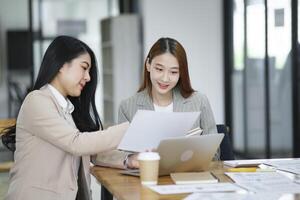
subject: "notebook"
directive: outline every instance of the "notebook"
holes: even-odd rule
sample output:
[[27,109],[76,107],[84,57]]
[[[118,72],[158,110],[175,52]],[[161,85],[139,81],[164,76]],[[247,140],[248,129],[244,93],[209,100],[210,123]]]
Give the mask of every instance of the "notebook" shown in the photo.
[[175,173],[171,173],[170,175],[175,184],[190,184],[207,183],[217,183],[218,181],[218,179],[213,176],[210,172],[206,171],[207,172],[191,172]]
[[[184,137],[165,139],[160,141],[157,151],[161,158],[159,164],[159,175],[169,175],[175,172],[195,172],[204,171],[208,169],[209,165],[217,150],[225,134],[212,134],[204,135],[189,137]],[[139,176],[138,170],[124,170],[120,173],[135,176]]]

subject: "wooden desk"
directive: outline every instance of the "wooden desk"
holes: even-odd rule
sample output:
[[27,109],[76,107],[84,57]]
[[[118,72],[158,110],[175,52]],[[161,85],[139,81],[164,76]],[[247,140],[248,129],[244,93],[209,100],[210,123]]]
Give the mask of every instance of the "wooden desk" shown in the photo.
[[[0,132],[4,129],[8,127],[13,125],[15,123],[15,119],[0,119]],[[8,172],[12,166],[13,165],[13,161],[9,161],[7,162],[0,162],[0,172]],[[0,135],[1,136],[1,132]],[[1,140],[1,137],[0,138]]]
[[[178,200],[184,198],[190,194],[170,195],[160,195],[145,187],[140,184],[140,178],[136,177],[118,174],[119,169],[114,169],[102,167],[95,166],[91,168],[91,174],[96,177],[96,179],[103,185],[102,189],[106,190],[119,200]],[[233,182],[228,177],[224,175],[227,167],[223,166],[223,162],[213,162],[210,167],[210,171],[222,182]],[[288,194],[280,196],[280,200],[300,200],[300,194]],[[173,183],[169,176],[159,177],[159,185],[167,184],[171,184]],[[106,200],[108,199],[102,197],[101,200]],[[112,197],[107,198],[109,199]]]
[[6,161],[8,162],[4,162],[0,163],[0,173],[3,172],[9,172],[9,171],[13,165],[13,161]]
[[[115,197],[119,200],[151,200],[162,199],[166,200],[170,199],[174,200],[181,199],[187,196],[189,194],[173,195],[160,195],[145,187],[140,184],[140,179],[137,177],[122,175],[117,172],[121,170],[102,167],[95,166],[91,168],[92,175],[103,185],[102,190],[106,189]],[[215,162],[211,164],[211,170],[218,179],[222,182],[233,182],[223,173],[225,169],[222,162]],[[172,184],[173,182],[169,176],[164,176],[159,178],[158,184],[162,185],[163,184]],[[105,200],[102,196],[102,200]]]
[[0,119],[0,132],[4,129],[10,126],[11,126],[15,123],[15,119]]

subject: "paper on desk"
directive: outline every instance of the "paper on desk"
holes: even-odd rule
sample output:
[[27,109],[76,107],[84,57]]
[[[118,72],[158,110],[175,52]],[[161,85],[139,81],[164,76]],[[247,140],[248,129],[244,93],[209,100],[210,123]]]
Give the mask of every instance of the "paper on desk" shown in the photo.
[[146,110],[138,110],[133,119],[118,148],[119,149],[130,151],[141,152],[146,150],[150,150],[157,147],[160,141],[163,139],[174,137],[183,136],[191,129],[196,120],[199,116],[201,112],[174,112],[170,113],[164,112],[158,112]]
[[177,194],[184,193],[203,192],[231,192],[244,191],[243,189],[234,184],[230,183],[210,183],[208,184],[200,184],[180,185],[160,185],[148,186],[150,189],[160,194]]
[[279,173],[275,172],[242,172],[234,173],[226,172],[228,173],[224,173],[231,178],[237,184],[244,188],[248,189],[249,191],[256,192],[265,192],[263,193],[270,192],[279,194],[288,193],[300,193],[300,185],[292,181],[292,180],[285,176]]
[[258,165],[263,163],[267,160],[265,159],[252,159],[248,160],[232,160],[224,161],[224,164],[228,166],[235,167],[247,167],[258,166]]
[[256,159],[238,160],[230,160],[224,161],[224,164],[231,167],[253,167],[257,166],[261,164],[266,164],[270,162],[276,161],[277,162],[283,163],[287,161],[294,160],[296,159],[292,158],[279,158],[277,159]]
[[279,199],[281,195],[280,194],[266,193],[253,194],[249,194],[243,193],[245,194],[235,193],[210,193],[206,194],[202,193],[193,193],[185,198],[184,200],[200,200],[198,199],[207,200],[275,200]]
[[265,162],[265,164],[270,165],[277,168],[277,169],[289,172],[296,174],[300,174],[300,158],[291,158],[293,159],[278,160],[274,160],[272,159]]

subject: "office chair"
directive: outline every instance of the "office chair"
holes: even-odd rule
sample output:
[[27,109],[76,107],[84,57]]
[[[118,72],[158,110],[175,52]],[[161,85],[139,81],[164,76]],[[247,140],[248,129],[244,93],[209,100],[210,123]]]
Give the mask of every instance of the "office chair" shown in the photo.
[[223,124],[218,124],[216,125],[217,129],[217,132],[220,133],[224,133],[224,137],[220,145],[220,160],[235,160],[233,150],[229,136],[229,127]]

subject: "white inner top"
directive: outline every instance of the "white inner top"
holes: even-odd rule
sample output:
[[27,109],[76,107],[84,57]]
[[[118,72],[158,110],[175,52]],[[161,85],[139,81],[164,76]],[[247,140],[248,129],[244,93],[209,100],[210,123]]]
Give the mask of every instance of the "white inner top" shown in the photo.
[[173,112],[173,102],[167,106],[159,106],[155,104],[153,104],[154,106],[155,111],[160,112]]
[[[55,98],[60,106],[61,106],[66,116],[67,115],[69,116],[67,117],[71,120],[73,120],[72,115],[71,115],[74,110],[74,106],[69,99],[64,97],[57,89],[50,84],[47,84],[46,87],[48,87]],[[77,175],[79,169],[80,163],[80,157],[78,156],[74,156],[74,164],[76,172]],[[75,124],[74,125],[76,128]]]

